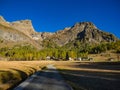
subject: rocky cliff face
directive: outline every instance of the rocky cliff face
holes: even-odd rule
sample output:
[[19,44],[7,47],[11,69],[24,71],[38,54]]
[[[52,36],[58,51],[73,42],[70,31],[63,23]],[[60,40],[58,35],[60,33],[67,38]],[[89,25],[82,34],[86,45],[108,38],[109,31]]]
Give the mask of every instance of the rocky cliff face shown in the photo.
[[93,43],[110,42],[116,42],[114,41],[118,40],[114,35],[100,30],[92,23],[90,22],[86,22],[76,23],[74,26],[65,28],[64,30],[61,30],[54,33],[40,32],[39,33],[35,31],[32,25],[32,24],[31,20],[24,20],[12,22],[7,22],[1,15],[0,18],[0,39],[3,39],[7,41],[11,41],[16,43],[21,42],[25,42],[35,45],[33,46],[41,47],[42,41],[46,41],[45,40],[53,42],[59,46],[63,46],[68,43],[75,40],[78,40],[83,43],[88,43],[92,44]]
[[15,41],[13,42],[22,41],[28,40],[28,37],[21,32],[19,32],[15,29],[11,27],[9,22],[6,22],[4,18],[2,17],[0,17],[0,37],[5,40],[10,41]]
[[[36,33],[32,30],[32,26],[29,25],[32,23],[28,22],[28,27],[26,27],[27,21],[24,22],[23,20],[22,25],[19,21],[16,23],[14,23],[16,25],[13,25],[13,23],[7,22],[5,20],[3,17],[0,17],[0,40],[4,41],[3,42],[3,44],[2,42],[3,46],[5,41],[9,47],[9,43],[13,43],[13,45],[15,45],[19,43],[25,43],[23,44],[27,43],[32,45],[36,47],[40,47],[41,49],[41,46],[35,41],[34,40],[30,34],[32,33]],[[18,24],[18,28],[17,26]],[[23,24],[24,23],[26,24]]]
[[84,22],[85,27],[84,28],[82,31],[77,34],[77,38],[82,41],[84,42],[93,43],[107,42],[113,42],[117,40],[117,38],[112,34],[105,32],[102,31],[98,29],[95,25],[90,22],[85,22],[87,23]]
[[[22,33],[26,35],[30,38],[34,40],[39,40],[40,38],[41,42],[43,40],[42,37],[42,33],[39,33],[35,31],[32,25],[32,24],[31,20],[23,20],[12,22],[7,22],[1,15],[0,18],[0,24],[8,29],[13,28],[11,29],[16,29],[13,31],[16,31],[17,29],[17,31]],[[8,34],[8,36],[9,36],[9,35]]]
[[30,37],[32,37],[30,36],[36,33],[32,25],[31,20],[20,20],[22,21],[17,21],[10,23],[11,27],[15,28],[15,29],[20,31],[21,32],[22,32]]
[[22,32],[31,38],[31,39],[36,40],[40,40],[41,41],[46,38],[52,35],[52,33],[42,32],[44,33],[39,33],[35,31],[32,25],[32,24],[31,20],[20,20],[22,21],[17,21],[10,23],[11,27],[15,28],[15,29],[20,31],[21,32]]

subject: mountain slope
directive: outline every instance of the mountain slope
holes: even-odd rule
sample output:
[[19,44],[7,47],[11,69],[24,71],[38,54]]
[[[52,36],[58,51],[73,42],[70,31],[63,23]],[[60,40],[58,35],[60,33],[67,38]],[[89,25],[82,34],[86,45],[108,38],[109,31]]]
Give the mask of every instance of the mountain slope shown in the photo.
[[26,43],[34,46],[35,47],[42,49],[43,48],[50,47],[54,48],[60,46],[60,47],[70,43],[78,41],[82,43],[81,44],[89,43],[90,44],[98,44],[102,42],[116,42],[118,39],[112,34],[99,30],[93,23],[89,22],[84,22],[76,23],[74,26],[65,28],[64,30],[61,30],[54,33],[42,32],[36,32],[33,27],[31,20],[23,20],[12,22],[7,22],[1,15],[0,18],[0,38],[1,44],[0,46],[2,46],[7,43],[9,47],[9,43],[12,43],[13,45],[13,46],[17,44],[26,44]]
[[15,29],[20,31],[21,32],[22,32],[27,35],[31,38],[32,38],[31,35],[36,33],[32,25],[31,20],[22,20],[18,21],[12,22],[10,24],[11,27],[15,28]]
[[2,40],[2,43],[0,43],[1,45],[0,46],[3,47],[1,46],[5,47],[3,45],[7,46],[7,47],[16,45],[21,44],[19,45],[24,44],[22,45],[26,44],[29,44],[34,46],[35,47],[40,48],[40,45],[37,43],[26,34],[17,30],[16,28],[11,27],[10,23],[9,23],[4,20],[2,19],[4,18],[0,18],[0,40]]
[[50,39],[54,42],[60,46],[63,46],[68,43],[77,39],[79,39],[80,42],[87,43],[94,43],[109,42],[116,42],[114,41],[118,40],[114,35],[100,30],[92,23],[90,22],[83,22],[79,23],[76,23],[73,27],[67,28],[66,28],[63,30],[57,32],[48,39]]

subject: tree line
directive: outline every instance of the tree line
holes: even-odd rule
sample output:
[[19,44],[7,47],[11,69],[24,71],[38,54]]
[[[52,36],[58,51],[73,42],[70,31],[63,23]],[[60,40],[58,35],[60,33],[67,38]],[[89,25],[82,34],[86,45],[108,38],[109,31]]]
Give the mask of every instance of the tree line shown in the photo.
[[12,48],[5,47],[0,49],[0,56],[5,57],[6,57],[10,60],[46,60],[47,55],[48,56],[52,58],[50,59],[59,60],[68,60],[69,58],[70,57],[75,59],[76,58],[83,57],[87,57],[89,53],[90,54],[97,54],[108,51],[109,50],[114,50],[116,54],[117,53],[120,53],[120,41],[107,43],[102,43],[97,45],[93,44],[95,45],[84,44],[84,45],[79,42],[79,41],[75,41],[77,42],[66,44],[65,46],[61,47],[54,47],[54,48],[49,45],[49,46],[48,48],[46,43],[46,48],[42,49],[43,50],[38,50],[32,46],[31,45],[23,46],[16,46]]

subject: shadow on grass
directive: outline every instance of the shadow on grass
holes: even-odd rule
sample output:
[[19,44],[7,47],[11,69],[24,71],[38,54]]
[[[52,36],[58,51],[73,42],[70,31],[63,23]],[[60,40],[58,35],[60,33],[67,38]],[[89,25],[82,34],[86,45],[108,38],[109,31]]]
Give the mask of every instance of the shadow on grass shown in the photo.
[[23,80],[27,78],[28,76],[25,72],[17,69],[11,68],[10,69],[15,71],[19,74],[22,79]]
[[[102,69],[107,70],[120,70],[120,62],[74,62],[78,64],[76,65],[75,66],[75,67],[82,68],[96,69],[100,69],[104,70]],[[74,66],[73,66],[73,67],[74,67]]]
[[82,71],[84,70],[80,71],[81,70],[73,70],[61,69],[60,72],[61,74],[67,82],[71,85],[72,85],[73,89],[76,90],[120,90],[120,73],[100,72]]
[[9,71],[0,70],[0,83],[4,83],[2,84],[6,83],[13,78],[13,73]]
[[11,68],[10,69],[15,71],[19,74],[22,79],[22,80],[19,81],[12,86],[9,90],[11,90],[12,89],[25,80],[31,75],[37,71],[36,69],[32,67],[28,67],[29,69],[28,68],[29,72],[29,75],[25,72],[17,69]]
[[[9,88],[6,90],[11,90],[15,87],[20,83],[25,80],[28,76],[28,74],[27,73],[29,73],[29,76],[30,74],[31,75],[37,71],[36,69],[32,67],[28,67],[29,72],[28,72],[24,72],[24,71],[13,68],[9,68],[11,69],[8,71],[0,70],[0,82],[1,84],[5,84],[8,83],[9,84]],[[2,89],[1,87],[0,89]],[[3,86],[3,88],[4,88],[4,87]]]
[[9,86],[7,88],[3,86],[3,87],[0,88],[2,90],[5,88],[7,90],[12,90],[13,86],[14,87],[24,80],[28,77],[26,73],[20,70],[14,69],[11,68],[11,71],[8,71],[0,70],[0,80],[1,84],[8,84]]

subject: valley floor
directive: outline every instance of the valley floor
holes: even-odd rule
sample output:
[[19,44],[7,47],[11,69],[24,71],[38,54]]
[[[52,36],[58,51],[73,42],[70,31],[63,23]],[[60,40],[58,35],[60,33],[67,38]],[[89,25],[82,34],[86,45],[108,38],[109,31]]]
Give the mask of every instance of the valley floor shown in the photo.
[[119,90],[120,88],[120,62],[97,62],[99,63],[91,62],[92,63],[88,62],[84,63],[78,62],[74,62],[74,63],[66,65],[56,65],[59,70],[66,81],[66,82],[72,86],[74,90]]
[[102,90],[119,90],[120,86],[120,62],[89,62],[71,61],[0,61],[0,90],[4,90],[9,89],[16,86],[19,83],[24,80],[31,75],[37,71],[41,70],[43,68],[47,65],[49,64],[53,64],[58,69],[65,80],[66,82],[72,86],[74,90],[97,90],[95,89]]

